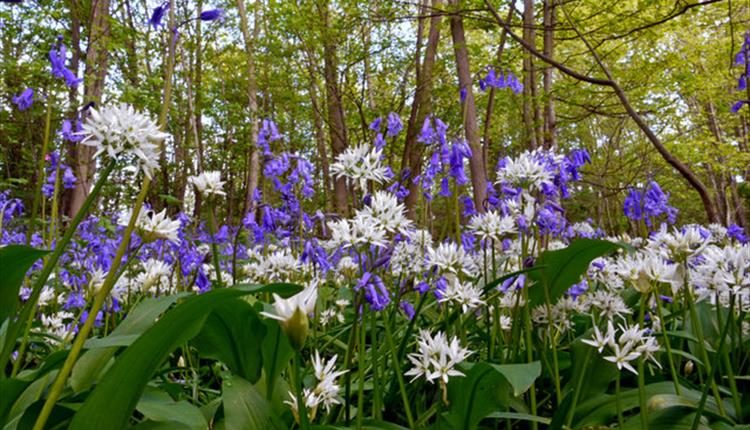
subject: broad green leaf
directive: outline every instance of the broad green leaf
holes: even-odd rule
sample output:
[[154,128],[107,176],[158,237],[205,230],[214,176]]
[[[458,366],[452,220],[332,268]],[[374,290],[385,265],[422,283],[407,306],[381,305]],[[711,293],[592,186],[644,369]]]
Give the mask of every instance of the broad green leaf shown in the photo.
[[120,429],[125,427],[147,383],[157,368],[172,351],[196,335],[200,330],[206,318],[213,310],[230,300],[248,293],[235,289],[220,289],[191,297],[168,312],[120,355],[86,400],[71,422],[70,429]]
[[587,270],[591,261],[598,257],[611,253],[618,249],[620,245],[608,241],[589,239],[577,239],[564,249],[543,252],[534,265],[542,269],[529,272],[529,278],[537,282],[529,291],[529,299],[532,305],[538,305],[546,302],[547,296],[551,303],[555,303],[572,285],[580,281],[582,276]]
[[267,293],[269,294],[274,293],[285,298],[292,296],[302,291],[305,288],[297,284],[285,283],[274,283],[263,285],[251,284],[237,284],[231,288],[244,291],[250,293]]
[[235,374],[253,383],[257,382],[261,374],[263,358],[261,351],[261,346],[266,334],[266,327],[262,322],[252,305],[241,299],[233,299],[219,306],[208,316],[201,331],[192,341],[201,356],[222,361]]
[[[63,428],[64,423],[68,421],[75,411],[71,408],[59,402],[54,405],[45,425],[44,429],[54,429]],[[18,423],[17,428],[20,429],[32,429],[37,418],[44,404],[44,400],[39,399],[26,409]]]
[[237,376],[232,376],[224,379],[222,386],[223,405],[226,429],[233,429],[256,430],[276,429],[280,430],[286,427],[277,416],[273,414],[271,406],[263,395],[249,382]]
[[276,380],[284,369],[288,364],[294,353],[289,341],[282,331],[278,321],[269,319],[265,319],[265,324],[267,329],[267,333],[262,343],[263,366],[265,374],[268,390],[275,390],[277,385]]
[[137,305],[121,323],[114,329],[110,335],[104,338],[89,339],[84,345],[89,350],[82,355],[74,366],[70,379],[70,383],[74,391],[78,393],[91,386],[110,362],[119,346],[128,346],[134,342],[140,334],[155,323],[156,319],[178,299],[188,296],[187,292],[173,295],[147,299]]
[[193,430],[208,429],[208,423],[199,408],[184,400],[175,401],[166,393],[155,388],[146,390],[136,406],[136,410],[143,414],[146,418],[155,422],[178,423]]
[[511,398],[521,394],[527,390],[541,373],[541,366],[539,362],[524,364],[496,365],[484,362],[480,362],[472,365],[463,378],[455,377],[449,382],[450,410],[445,417],[454,429],[464,429],[469,430],[477,428],[478,423],[492,412],[500,412],[507,408]]
[[29,382],[11,378],[7,378],[5,379],[0,379],[0,428],[5,424],[11,408],[21,394],[30,384]]
[[[371,419],[364,419],[362,425],[362,430],[407,430],[407,427],[400,426],[400,425],[384,421],[377,420]],[[350,427],[330,425],[314,425],[310,427],[314,430],[352,430],[357,428],[355,427]]]
[[50,251],[37,249],[23,245],[8,245],[0,248],[0,322],[15,314],[19,299],[19,291],[26,273],[35,262]]
[[[673,405],[666,408],[649,411],[648,418],[649,428],[663,430],[691,430],[695,415],[690,409],[682,407],[678,405]],[[627,420],[621,428],[623,430],[638,430],[642,428],[641,417],[640,412]],[[708,425],[706,417],[701,417],[697,429],[704,430],[710,430],[712,427]]]

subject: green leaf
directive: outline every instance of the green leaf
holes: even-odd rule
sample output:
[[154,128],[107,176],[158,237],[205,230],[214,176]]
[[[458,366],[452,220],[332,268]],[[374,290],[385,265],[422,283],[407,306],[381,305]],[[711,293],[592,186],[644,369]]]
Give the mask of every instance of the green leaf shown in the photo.
[[224,379],[222,386],[223,405],[226,429],[233,429],[256,430],[275,429],[281,430],[286,427],[277,416],[273,414],[271,406],[268,402],[251,383],[239,377],[233,376]]
[[8,245],[0,248],[0,287],[0,323],[16,313],[20,288],[27,271],[38,260],[50,251],[37,249],[23,245]]
[[277,384],[276,380],[284,369],[288,364],[294,353],[294,351],[289,341],[283,332],[277,320],[266,319],[265,323],[267,330],[267,334],[264,339],[262,345],[263,365],[267,386],[267,390],[274,390]]
[[615,251],[622,246],[609,241],[589,239],[577,239],[564,249],[543,252],[534,266],[542,269],[529,272],[529,278],[537,282],[529,290],[529,299],[532,305],[546,303],[545,290],[547,291],[550,303],[555,303],[571,286],[579,281],[588,268],[590,263],[596,258]]
[[192,341],[201,356],[222,361],[235,374],[253,383],[257,382],[261,375],[263,357],[261,353],[261,346],[266,334],[266,327],[262,322],[252,305],[241,299],[234,299],[217,307],[208,317],[200,333]]
[[185,297],[190,294],[183,293],[167,296],[147,299],[137,305],[129,314],[112,332],[108,337],[96,339],[89,339],[84,345],[89,350],[82,355],[74,366],[70,379],[70,383],[75,393],[79,393],[92,385],[109,363],[120,346],[129,346],[147,329],[155,323],[157,318],[173,304],[177,299]]
[[4,426],[11,408],[23,391],[27,388],[30,383],[26,381],[24,381],[17,379],[7,378],[5,379],[0,379],[0,429]]
[[541,366],[539,362],[524,364],[497,365],[484,362],[480,362],[472,365],[465,378],[454,378],[449,382],[450,410],[445,419],[456,429],[475,429],[480,421],[492,413],[507,409],[511,398],[519,395],[526,391],[541,373]]
[[305,288],[297,284],[287,283],[273,283],[271,284],[262,285],[252,284],[238,284],[233,286],[232,288],[244,291],[250,293],[269,293],[267,294],[275,293],[282,297],[287,298],[300,292]]
[[208,423],[199,408],[184,400],[174,401],[167,393],[154,389],[147,389],[137,404],[136,409],[148,419],[157,422],[178,423],[187,428],[194,430],[207,429]]
[[234,289],[218,289],[207,293],[191,297],[168,312],[121,354],[86,400],[71,422],[70,429],[120,429],[125,427],[147,383],[157,368],[172,351],[196,335],[200,330],[206,318],[213,310],[230,300],[248,293]]

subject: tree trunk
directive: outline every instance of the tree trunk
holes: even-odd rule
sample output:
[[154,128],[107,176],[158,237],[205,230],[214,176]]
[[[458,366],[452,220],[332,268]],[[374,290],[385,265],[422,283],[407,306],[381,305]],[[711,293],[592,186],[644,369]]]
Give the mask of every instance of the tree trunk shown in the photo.
[[[331,23],[329,6],[326,1],[322,12],[324,20],[323,36],[324,50],[324,77],[326,85],[326,100],[329,132],[333,158],[344,152],[347,146],[347,133],[343,108],[343,103],[337,77],[338,71],[338,60],[336,50],[336,41],[331,31]],[[340,216],[348,216],[348,191],[345,177],[339,177],[334,182],[334,198],[336,210]]]
[[[88,30],[88,44],[86,56],[86,68],[84,82],[84,103],[95,102],[98,106],[100,103],[108,68],[107,47],[110,33],[109,20],[109,12],[110,0],[99,0],[93,3],[92,13]],[[76,150],[75,171],[77,179],[72,195],[69,216],[73,216],[79,211],[89,192],[92,185],[96,167],[93,157],[95,149],[91,147],[79,145]]]
[[[464,114],[463,124],[466,138],[472,151],[470,162],[471,177],[475,207],[478,212],[483,213],[487,192],[487,179],[484,167],[483,155],[473,93],[471,74],[462,18],[459,13],[454,13],[450,20],[452,37],[459,83],[459,88],[466,91],[466,95],[462,107]],[[457,5],[459,0],[451,0],[452,5]]]
[[[435,63],[440,36],[440,26],[442,17],[435,12],[430,19],[430,25],[424,59],[420,61],[419,54],[420,49],[418,45],[416,60],[416,87],[410,115],[407,124],[407,129],[402,160],[402,177],[407,169],[410,173],[407,186],[410,192],[405,200],[405,207],[410,218],[415,219],[416,215],[416,206],[420,189],[419,184],[414,182],[414,178],[421,174],[422,161],[425,145],[417,142],[419,131],[424,120],[431,110],[431,94],[433,86],[433,70]],[[441,5],[441,0],[433,0],[431,8],[435,9]],[[426,12],[427,8],[425,6],[422,11]]]
[[[524,75],[523,98],[523,117],[526,140],[527,145],[531,148],[536,148],[538,145],[536,129],[536,78],[532,54],[529,52],[525,51],[523,57],[523,71]],[[523,38],[526,43],[535,47],[535,39],[536,33],[535,29],[533,0],[524,0],[523,27]]]
[[[557,147],[556,131],[556,117],[554,107],[554,98],[552,93],[553,73],[553,67],[547,64],[543,72],[543,81],[545,101],[544,108],[544,127],[543,136],[544,148],[549,149],[553,149]],[[544,42],[543,51],[546,56],[550,58],[554,58],[554,28],[556,24],[556,9],[555,0],[544,0]]]
[[252,201],[253,195],[258,186],[260,163],[259,151],[256,146],[259,133],[259,125],[257,95],[257,85],[255,67],[254,49],[253,47],[258,37],[260,29],[258,22],[258,4],[254,3],[254,16],[253,31],[251,35],[245,4],[245,0],[237,0],[238,7],[241,23],[241,28],[243,36],[247,58],[248,98],[248,112],[250,117],[251,127],[250,141],[248,145],[249,163],[247,171],[244,204],[243,211],[248,211],[255,212],[255,208]]

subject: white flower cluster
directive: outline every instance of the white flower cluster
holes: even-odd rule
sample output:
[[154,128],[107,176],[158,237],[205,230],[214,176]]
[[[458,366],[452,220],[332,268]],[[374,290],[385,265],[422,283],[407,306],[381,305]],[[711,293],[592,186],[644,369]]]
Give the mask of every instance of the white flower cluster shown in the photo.
[[151,178],[154,170],[159,168],[160,143],[170,136],[163,132],[149,116],[137,111],[131,106],[124,104],[114,106],[106,106],[100,109],[91,108],[88,116],[82,126],[82,131],[78,133],[84,137],[81,144],[96,148],[95,156],[105,152],[113,159],[126,158],[134,159],[147,176]]
[[561,156],[547,151],[535,150],[533,151],[526,151],[514,158],[506,158],[504,165],[497,170],[497,184],[505,184],[516,187],[520,187],[529,191],[540,190],[545,186],[554,186],[553,182],[554,172],[549,170],[549,164],[544,162],[545,157],[553,157],[556,165],[561,161]]
[[659,345],[655,337],[649,335],[647,329],[641,329],[638,324],[628,327],[619,324],[616,330],[611,320],[607,324],[607,329],[605,333],[601,332],[595,323],[593,337],[589,339],[584,339],[583,342],[594,347],[601,353],[607,348],[611,354],[602,358],[615,364],[620,371],[623,367],[637,375],[636,369],[632,366],[631,362],[640,358],[647,359],[651,359],[653,363],[660,367],[662,366],[655,358],[653,354],[659,350]]
[[212,196],[225,196],[226,194],[223,190],[224,183],[221,179],[221,173],[218,171],[206,171],[196,176],[189,176],[188,181],[193,184],[200,194],[205,198]]
[[[136,219],[135,229],[138,234],[146,244],[158,239],[164,239],[176,244],[181,243],[178,234],[182,224],[177,220],[173,220],[168,217],[165,209],[157,213],[151,210],[147,210],[142,208],[139,213]],[[127,226],[130,220],[132,211],[124,211],[118,219],[118,224],[122,226]]]
[[372,148],[368,145],[362,144],[357,146],[349,147],[336,157],[336,161],[330,167],[331,173],[337,178],[345,177],[350,181],[358,185],[360,190],[366,191],[368,181],[372,181],[379,184],[383,183],[387,178],[388,169],[382,165],[382,150],[376,148]]
[[369,205],[365,206],[362,210],[358,210],[353,218],[328,221],[327,226],[330,232],[330,240],[326,241],[324,245],[331,250],[340,246],[347,248],[352,247],[357,248],[361,246],[375,246],[381,248],[387,247],[389,242],[389,234],[401,233],[408,234],[412,231],[413,223],[406,217],[405,208],[392,193],[384,191],[378,191],[372,197]]
[[484,213],[475,215],[471,219],[468,226],[469,230],[473,232],[478,238],[485,241],[490,240],[499,241],[507,235],[516,232],[515,220],[510,216],[501,216],[495,211],[488,211]]
[[[322,360],[316,349],[312,362],[316,384],[313,388],[304,388],[302,394],[309,420],[313,421],[317,413],[319,406],[323,405],[328,413],[333,405],[340,404],[341,400],[339,396],[341,388],[336,379],[347,371],[336,371],[335,367],[337,356],[335,355],[326,362]],[[290,406],[297,421],[299,422],[299,409],[296,395],[291,391],[289,391],[290,400],[286,400],[284,403]]]
[[437,332],[434,336],[425,330],[421,330],[418,336],[416,353],[409,353],[408,358],[414,366],[404,374],[412,377],[412,382],[422,376],[431,383],[437,380],[443,385],[448,383],[450,376],[463,376],[465,375],[454,367],[465,360],[473,352],[461,346],[456,336],[449,340],[443,332]]

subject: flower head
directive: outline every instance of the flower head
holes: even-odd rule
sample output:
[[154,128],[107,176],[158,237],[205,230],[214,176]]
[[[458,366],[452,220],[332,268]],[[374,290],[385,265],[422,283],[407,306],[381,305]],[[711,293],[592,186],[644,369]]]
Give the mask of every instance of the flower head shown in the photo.
[[150,179],[154,170],[159,167],[160,143],[170,135],[162,132],[155,122],[148,116],[140,112],[135,111],[132,106],[121,104],[98,109],[91,108],[89,117],[85,121],[79,134],[85,137],[80,143],[97,149],[95,156],[106,152],[112,159],[128,158],[134,160]]
[[308,330],[308,315],[313,313],[314,311],[318,293],[317,286],[317,282],[313,282],[306,287],[303,291],[287,299],[285,299],[274,293],[274,297],[273,312],[261,312],[262,315],[279,321],[282,328],[296,350],[300,350],[304,344]]
[[200,20],[205,21],[223,20],[224,11],[222,8],[217,8],[215,9],[207,10],[200,12]]
[[206,171],[196,176],[192,176],[188,179],[204,197],[208,197],[212,195],[221,196],[226,195],[223,189],[224,182],[221,179],[221,173],[218,171]]
[[12,97],[13,103],[17,106],[20,111],[23,111],[31,107],[33,103],[34,91],[32,88],[26,88],[20,95]]
[[169,8],[171,6],[167,0],[160,5],[154,8],[153,12],[148,22],[148,24],[152,26],[155,31],[158,27],[162,25],[162,20],[165,13]]

